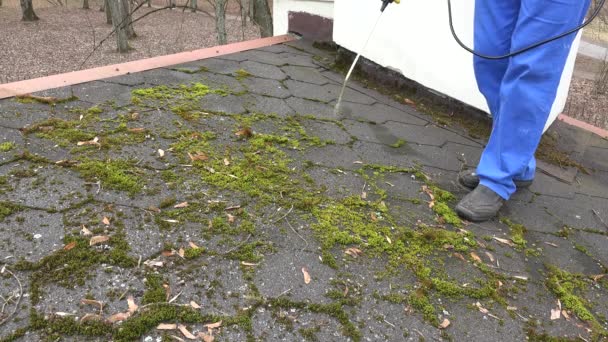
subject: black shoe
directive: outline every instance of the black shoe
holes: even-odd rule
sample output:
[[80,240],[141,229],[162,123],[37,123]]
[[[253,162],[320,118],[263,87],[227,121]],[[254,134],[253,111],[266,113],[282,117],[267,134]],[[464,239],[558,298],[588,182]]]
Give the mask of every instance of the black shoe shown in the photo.
[[[467,188],[471,189],[475,189],[480,182],[479,177],[474,170],[464,170],[459,173],[458,178],[460,184]],[[533,180],[513,180],[517,188],[520,189],[529,187],[532,184]]]
[[455,209],[458,215],[467,220],[473,222],[479,222],[486,221],[496,216],[496,215],[504,203],[506,201],[487,186],[479,185],[471,192],[466,195],[457,205]]

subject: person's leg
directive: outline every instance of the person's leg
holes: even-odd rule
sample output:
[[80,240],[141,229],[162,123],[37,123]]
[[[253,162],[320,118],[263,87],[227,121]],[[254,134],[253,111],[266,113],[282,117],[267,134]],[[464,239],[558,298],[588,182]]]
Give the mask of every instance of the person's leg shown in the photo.
[[[501,200],[508,200],[516,189],[514,179],[533,175],[535,165],[534,154],[538,146],[544,127],[553,105],[566,61],[576,34],[571,35],[541,46],[511,58],[500,87],[499,98],[499,114],[488,143],[482,154],[477,170],[480,180],[480,185],[465,197],[457,207],[457,211],[466,218],[477,221],[489,219],[496,214],[502,204]],[[589,0],[522,0],[519,15],[511,42],[511,50],[515,51],[530,44],[559,34],[580,24],[583,20],[589,6]]]
[[[521,0],[503,0],[499,1],[477,0],[475,4],[474,19],[474,50],[482,54],[491,55],[502,55],[508,53],[511,48],[511,39],[519,13]],[[494,121],[497,121],[499,113],[499,95],[501,84],[509,63],[509,59],[491,60],[474,56],[473,61],[474,70],[478,88],[486,100],[489,109]]]
[[[474,14],[474,49],[482,54],[491,55],[502,55],[508,53],[511,48],[511,39],[519,13],[521,0],[506,0],[498,1],[476,0]],[[478,89],[485,99],[493,121],[493,127],[497,124],[499,117],[499,95],[501,84],[508,66],[509,59],[490,60],[473,55],[473,62],[474,72]],[[465,169],[459,175],[459,183],[467,188],[473,189],[478,185],[479,179],[475,169]]]

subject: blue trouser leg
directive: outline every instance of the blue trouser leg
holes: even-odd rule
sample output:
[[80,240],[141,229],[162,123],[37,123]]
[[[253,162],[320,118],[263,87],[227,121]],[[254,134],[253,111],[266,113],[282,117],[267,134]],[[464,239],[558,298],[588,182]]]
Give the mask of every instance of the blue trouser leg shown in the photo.
[[[475,50],[485,55],[503,55],[511,51],[511,39],[519,14],[521,0],[512,0],[494,1],[482,0],[475,3],[475,19],[474,42]],[[509,63],[509,59],[491,60],[474,56],[474,70],[479,90],[485,98],[493,120],[493,127],[498,122],[500,104],[499,95],[502,82]],[[519,180],[528,180],[533,178],[536,166],[535,159],[532,158],[526,170],[515,178]]]
[[[491,189],[505,199],[509,199],[516,189],[513,179],[529,179],[533,177],[535,164],[534,155],[555,99],[564,66],[571,49],[575,33],[558,40],[510,58],[499,86],[497,104],[491,105],[496,111],[493,129],[488,143],[482,154],[477,170],[481,184]],[[514,51],[538,41],[554,36],[578,25],[582,22],[591,0],[519,0],[517,6],[519,10],[515,17],[516,23],[510,40],[511,44],[510,50]],[[490,26],[493,23],[480,23],[493,18],[484,18],[476,17],[475,28]],[[484,76],[478,75],[481,90],[493,86]],[[483,6],[504,6],[502,1],[476,1],[476,6],[482,2],[488,2]],[[504,51],[497,51],[489,54],[498,55]],[[483,40],[476,37],[476,42]]]

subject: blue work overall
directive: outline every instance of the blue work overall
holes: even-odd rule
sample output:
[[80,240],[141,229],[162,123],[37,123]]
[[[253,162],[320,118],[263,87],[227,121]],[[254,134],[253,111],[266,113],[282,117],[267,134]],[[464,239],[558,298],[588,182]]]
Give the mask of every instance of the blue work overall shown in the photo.
[[[474,57],[474,70],[479,90],[485,98],[493,118],[492,132],[477,169],[481,184],[491,189],[507,201],[516,190],[513,180],[532,180],[535,175],[536,163],[534,155],[551,111],[566,62],[577,33],[573,34],[507,59],[495,60]],[[475,50],[484,55],[503,55],[528,46],[539,41],[555,36],[582,24],[590,4],[590,0],[475,0],[474,40]]]

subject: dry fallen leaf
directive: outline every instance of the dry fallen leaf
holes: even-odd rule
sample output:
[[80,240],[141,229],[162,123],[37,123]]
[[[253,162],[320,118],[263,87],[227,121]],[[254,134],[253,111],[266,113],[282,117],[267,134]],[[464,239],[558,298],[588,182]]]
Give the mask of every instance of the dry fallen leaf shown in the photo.
[[224,159],[223,161],[225,166],[229,166],[230,164],[230,162],[228,158],[224,158]]
[[487,309],[483,308],[483,306],[478,302],[476,302],[475,305],[479,310],[480,312],[484,314],[488,314],[490,312]]
[[494,263],[495,259],[493,255],[489,252],[485,252],[486,256],[488,256],[489,260],[493,263]]
[[517,309],[517,307],[509,306],[508,305],[506,309],[509,311],[516,311]]
[[91,246],[97,244],[105,242],[109,240],[110,239],[109,236],[101,235],[99,236],[93,236],[90,240],[90,244]]
[[473,260],[477,262],[482,262],[481,258],[474,252],[471,252],[470,255]]
[[132,315],[128,312],[121,312],[123,313],[118,313],[111,316],[106,320],[110,323],[113,323],[126,320],[127,319]]
[[198,337],[202,338],[203,342],[214,342],[214,337],[211,335],[200,332],[199,331]]
[[189,206],[189,203],[187,202],[182,202],[173,206],[175,207],[173,208],[184,208]]
[[495,237],[493,237],[493,239],[503,244],[505,244],[512,247],[514,246],[514,244],[511,240]]
[[523,276],[513,276],[513,278],[525,281],[529,280],[528,279],[528,278]]
[[178,255],[183,258],[185,257],[185,250],[182,248],[180,248],[178,252]]
[[96,137],[95,138],[89,141],[81,141],[77,142],[77,146],[90,145],[95,145],[100,146],[99,139],[100,138]]
[[304,280],[305,284],[309,284],[311,280],[311,278],[307,268],[303,266],[302,271],[304,278]]
[[246,127],[236,132],[235,135],[240,136],[247,137],[251,137],[253,134],[252,130],[250,128]]
[[196,152],[193,154],[192,154],[188,152],[188,155],[192,162],[193,161],[205,161],[209,159],[209,158],[205,153],[201,152]]
[[146,131],[146,129],[144,128],[139,127],[135,128],[128,128],[129,132],[134,133],[141,133]]
[[441,324],[438,326],[442,329],[446,329],[450,324],[450,322],[446,317]]
[[365,199],[367,198],[367,194],[364,190],[361,194],[361,199]]
[[373,212],[371,212],[370,215],[371,220],[374,222],[376,222],[378,220],[376,214]]
[[191,304],[189,305],[195,309],[199,309],[202,307],[194,301],[192,301],[189,303]]
[[150,260],[146,260],[144,263],[144,265],[146,265],[150,267],[161,267],[163,266],[163,262],[162,261]]
[[165,151],[161,149],[158,149],[158,153],[160,158],[163,158],[165,155]]
[[169,251],[165,250],[161,252],[161,256],[162,255],[166,257],[168,257],[174,255],[174,251]]
[[593,275],[592,278],[595,282],[597,282],[605,276],[607,274],[600,274],[598,275]]
[[162,323],[158,325],[156,329],[159,330],[176,330],[177,328],[177,324]]
[[435,204],[435,199],[433,194],[431,190],[425,185],[423,185],[422,188],[423,192],[424,192],[430,197],[429,208],[433,208]]
[[72,166],[77,164],[78,162],[74,160],[60,160],[54,163],[59,166],[66,167]]
[[408,98],[404,98],[403,102],[406,104],[413,106],[417,105],[416,104],[416,103]]
[[165,283],[165,284],[162,285],[165,290],[166,296],[166,300],[168,301],[171,296],[171,289],[169,285]]
[[242,260],[241,265],[246,266],[256,266],[260,264],[256,263],[252,263],[243,261]]
[[80,320],[81,324],[82,322],[93,321],[100,321],[104,318],[103,317],[97,314],[94,314],[88,313],[84,315]]
[[63,247],[63,251],[64,250],[68,251],[72,249],[76,246],[76,241],[73,241],[69,243]]
[[219,321],[215,323],[205,324],[204,327],[205,327],[209,330],[215,329],[221,327],[222,321]]
[[180,324],[177,327],[180,331],[186,338],[194,340],[198,338],[190,332],[188,330],[184,325]]
[[466,260],[462,254],[456,252],[452,254],[454,255],[453,256],[463,261],[467,261]]
[[139,113],[135,112],[132,112],[130,116],[131,120],[138,120],[139,118]]
[[235,222],[235,218],[237,218],[233,215],[229,214],[227,214],[227,218],[229,223],[233,223]]
[[127,299],[128,306],[128,310],[132,315],[138,309],[138,305],[135,304],[134,298],[131,294]]
[[82,304],[89,305],[97,306],[101,309],[103,308],[103,304],[101,301],[86,299],[82,299],[81,302]]
[[546,244],[557,248],[558,247],[559,247],[557,244],[549,242],[543,242]]
[[441,247],[443,247],[443,249],[450,250],[454,249],[454,246],[450,244],[445,244]]
[[103,223],[106,225],[110,225],[110,221],[108,217],[104,216],[102,220],[102,224]]
[[189,241],[189,246],[192,248],[197,249],[200,247],[198,246],[194,243],[191,241]]
[[355,258],[359,256],[363,253],[360,249],[352,247],[345,250],[345,254],[347,254]]
[[86,228],[87,227],[83,225],[81,231],[84,236],[92,235],[92,232]]
[[559,319],[561,316],[561,310],[557,309],[551,309],[551,314],[550,319],[553,320]]
[[561,312],[565,319],[568,320],[570,319],[570,317],[566,310],[562,310],[562,312]]

